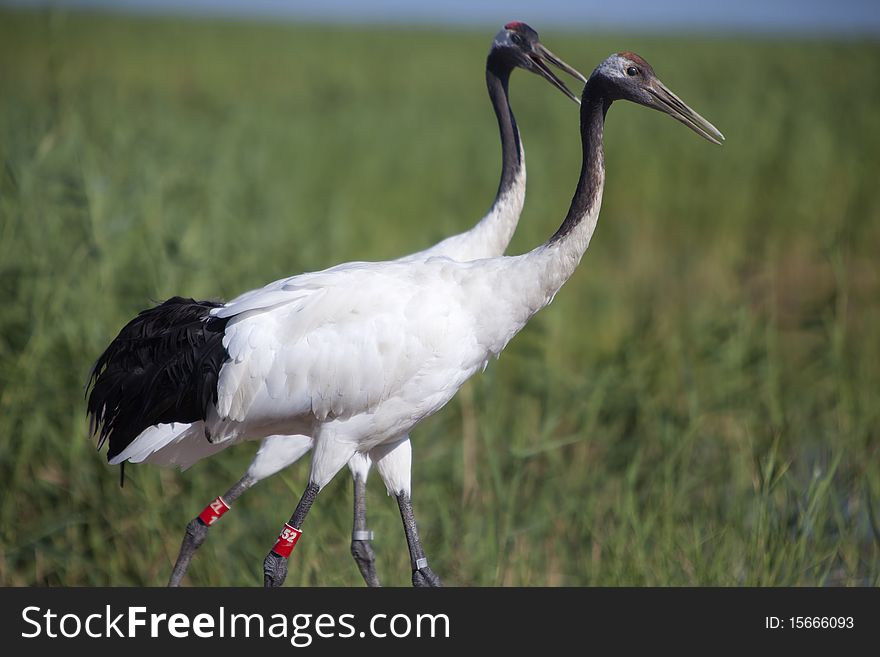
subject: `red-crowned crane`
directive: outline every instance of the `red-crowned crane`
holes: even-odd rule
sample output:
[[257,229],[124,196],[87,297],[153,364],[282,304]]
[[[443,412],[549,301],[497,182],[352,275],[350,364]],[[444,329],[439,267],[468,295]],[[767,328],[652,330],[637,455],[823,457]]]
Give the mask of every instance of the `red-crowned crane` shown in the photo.
[[[526,254],[462,262],[440,257],[417,261],[343,264],[323,271],[293,276],[244,294],[223,306],[185,306],[186,312],[176,313],[174,302],[152,313],[165,327],[158,338],[116,340],[99,362],[96,386],[103,392],[92,408],[105,436],[130,439],[156,423],[180,421],[201,422],[207,440],[217,443],[262,439],[273,434],[311,436],[313,444],[309,482],[290,519],[264,561],[264,586],[281,586],[286,576],[290,551],[301,534],[301,527],[320,490],[358,453],[367,453],[397,498],[408,543],[415,584],[434,585],[440,581],[427,565],[417,532],[409,491],[395,487],[382,463],[416,424],[445,406],[465,381],[488,365],[538,310],[548,305],[579,264],[598,223],[604,180],[603,132],[606,113],[615,100],[627,100],[667,113],[713,143],[721,144],[722,134],[662,84],[644,58],[624,51],[610,56],[595,69],[584,88],[580,111],[583,166],[570,207],[558,230],[544,243]],[[129,359],[146,361],[139,371],[116,365]],[[167,362],[166,349],[175,359],[175,367],[154,365]],[[176,321],[169,326],[165,316],[177,314]]]
[[[524,153],[508,96],[508,82],[512,71],[518,67],[542,76],[577,103],[579,99],[551,72],[547,64],[552,64],[583,82],[587,79],[542,45],[535,30],[521,21],[505,24],[494,38],[486,63],[486,83],[499,126],[502,149],[502,173],[495,199],[488,213],[469,231],[446,239],[430,248],[403,258],[399,262],[424,260],[439,256],[464,261],[501,255],[512,237],[524,204],[526,177]],[[256,483],[288,466],[312,448],[312,437],[303,435],[272,435],[264,440],[246,473],[234,486],[208,504],[189,524],[168,585],[179,585],[195,552],[205,539],[211,524],[228,511],[232,502]],[[229,446],[230,442],[210,443],[205,440],[203,426],[180,421],[161,423],[146,429],[120,450],[111,438],[110,463],[147,462],[184,468]],[[368,452],[357,452],[349,462],[354,482],[354,525],[352,535],[351,552],[367,584],[379,586],[371,540],[366,524],[366,480],[373,463]],[[145,338],[166,330],[165,323],[180,327],[180,315],[201,317],[213,304],[173,298],[162,307],[139,316],[120,333],[120,339],[134,332]],[[385,481],[393,482],[388,494],[410,489],[411,448],[408,436],[404,434],[382,461]],[[102,394],[99,390],[89,405],[94,417],[98,415],[97,404],[102,403]],[[110,362],[106,354],[99,362],[96,371]],[[103,380],[117,382],[108,372]]]

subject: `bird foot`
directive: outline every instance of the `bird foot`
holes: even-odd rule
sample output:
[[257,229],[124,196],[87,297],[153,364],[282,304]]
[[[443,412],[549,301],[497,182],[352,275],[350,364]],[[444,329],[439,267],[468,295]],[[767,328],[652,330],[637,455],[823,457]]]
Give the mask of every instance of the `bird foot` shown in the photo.
[[288,559],[280,556],[271,550],[264,560],[263,569],[264,567],[264,587],[268,588],[275,587],[280,587],[284,582],[288,572]]
[[412,576],[413,587],[443,587],[442,583],[439,577],[432,571],[430,567],[427,566],[414,570]]
[[351,545],[351,553],[368,587],[380,587],[381,585],[375,567],[375,554],[370,541],[366,540],[352,540]]
[[188,567],[195,552],[207,538],[209,527],[197,517],[188,523],[177,561],[174,568],[168,583],[168,587],[178,587],[187,571]]

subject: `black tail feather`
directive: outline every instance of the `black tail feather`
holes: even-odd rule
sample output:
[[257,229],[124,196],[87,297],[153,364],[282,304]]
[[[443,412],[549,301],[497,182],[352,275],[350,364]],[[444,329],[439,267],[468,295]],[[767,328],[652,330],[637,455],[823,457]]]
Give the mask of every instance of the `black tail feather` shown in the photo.
[[209,312],[222,303],[174,297],[155,307],[141,312],[124,327],[96,362],[89,375],[87,408],[92,434],[99,433],[98,449],[109,439],[108,461],[117,455],[143,431],[154,424],[176,422],[188,423],[204,419],[208,406],[217,401],[217,385],[220,369],[228,357],[222,342],[227,319],[212,318]]

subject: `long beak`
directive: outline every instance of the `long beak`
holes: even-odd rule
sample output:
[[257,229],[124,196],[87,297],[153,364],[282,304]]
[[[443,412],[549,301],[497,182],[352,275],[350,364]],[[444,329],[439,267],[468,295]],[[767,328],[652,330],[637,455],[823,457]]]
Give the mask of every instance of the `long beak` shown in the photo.
[[561,91],[573,101],[580,104],[580,97],[572,92],[552,71],[545,62],[549,62],[570,75],[585,83],[587,80],[580,72],[557,57],[540,43],[535,46],[535,51],[529,54],[530,59],[534,63],[538,73]]
[[675,119],[693,130],[702,137],[715,144],[721,145],[724,138],[723,134],[708,121],[688,106],[676,95],[658,80],[655,78],[645,87],[657,103],[650,106],[668,114]]

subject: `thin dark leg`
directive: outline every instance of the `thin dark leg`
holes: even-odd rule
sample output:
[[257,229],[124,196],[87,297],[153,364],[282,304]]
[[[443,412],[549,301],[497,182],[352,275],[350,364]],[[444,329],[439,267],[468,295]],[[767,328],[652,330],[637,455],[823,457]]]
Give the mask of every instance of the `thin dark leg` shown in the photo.
[[412,577],[413,587],[438,587],[442,586],[440,579],[428,566],[427,560],[419,538],[411,501],[407,493],[396,495],[409,549],[413,572]]
[[373,533],[367,529],[366,516],[366,481],[357,475],[353,480],[354,496],[354,517],[351,548],[351,553],[368,587],[381,587],[375,566],[375,554],[371,544]]
[[[178,557],[169,580],[168,587],[174,587],[179,586],[185,574],[196,551],[206,539],[210,525],[197,516],[187,526]],[[221,496],[223,501],[229,506],[242,494],[256,483],[257,481],[247,474]]]
[[[282,585],[287,575],[288,569],[288,556],[282,556],[273,547],[264,560],[264,587],[278,587]],[[288,524],[297,530],[301,530],[302,524],[320,490],[319,486],[315,482],[310,482],[299,502]]]

